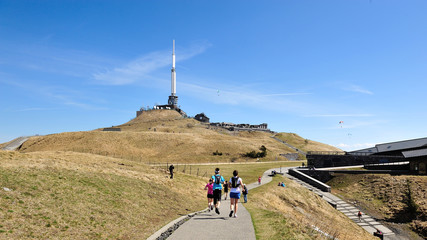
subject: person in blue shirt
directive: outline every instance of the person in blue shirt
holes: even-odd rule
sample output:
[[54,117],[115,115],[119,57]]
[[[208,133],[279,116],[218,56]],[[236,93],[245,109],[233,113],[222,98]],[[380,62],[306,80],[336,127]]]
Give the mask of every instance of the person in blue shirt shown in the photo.
[[221,200],[222,188],[222,184],[223,184],[225,180],[224,179],[220,174],[220,172],[219,168],[216,168],[215,171],[215,175],[212,175],[213,183],[213,196],[214,198],[215,212],[220,215],[219,208]]

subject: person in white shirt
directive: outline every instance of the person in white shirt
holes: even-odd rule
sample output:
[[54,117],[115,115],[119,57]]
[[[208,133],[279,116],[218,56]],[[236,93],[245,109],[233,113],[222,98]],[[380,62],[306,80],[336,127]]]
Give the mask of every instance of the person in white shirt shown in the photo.
[[233,176],[234,177],[230,178],[229,184],[230,190],[230,210],[229,217],[232,217],[234,213],[234,217],[237,218],[238,200],[240,199],[241,189],[241,188],[243,185],[242,179],[239,177],[238,176],[238,172],[239,171],[235,170],[233,172]]

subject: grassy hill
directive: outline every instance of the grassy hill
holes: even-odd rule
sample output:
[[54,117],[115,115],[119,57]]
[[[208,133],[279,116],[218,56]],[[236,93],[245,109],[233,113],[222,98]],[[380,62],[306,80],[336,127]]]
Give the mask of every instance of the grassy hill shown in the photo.
[[[88,132],[72,132],[32,137],[21,146],[20,152],[50,151],[68,151],[97,154],[122,158],[147,163],[172,161],[182,163],[214,162],[247,161],[242,154],[252,151],[258,151],[263,144],[267,149],[267,156],[263,161],[280,160],[287,160],[279,154],[296,152],[294,150],[272,138],[272,134],[263,132],[231,132],[221,129],[210,129],[208,125],[203,124],[193,119],[184,118],[174,110],[157,110],[145,112],[137,118],[117,127],[121,128],[121,132],[106,132],[99,129]],[[302,138],[295,135],[291,144],[301,149],[337,149],[327,145],[308,140],[308,145]],[[223,154],[220,156],[212,154],[217,151]],[[278,137],[287,136],[284,132]]]
[[[349,219],[343,214],[339,212],[318,196],[295,182],[285,177],[277,175],[270,184],[251,190],[248,196],[248,202],[245,206],[251,214],[254,223],[257,239],[328,239],[322,232],[327,234],[331,237],[342,240],[377,239]],[[287,185],[285,188],[277,186],[277,182],[283,182]]]
[[[0,231],[0,239],[47,239],[145,239],[168,222],[180,216],[205,208],[206,203],[204,187],[207,178],[177,172],[176,179],[170,180],[166,171],[148,166],[149,162],[199,163],[240,162],[238,169],[248,179],[255,178],[269,168],[283,166],[283,163],[261,163],[271,160],[286,160],[278,154],[295,151],[273,139],[269,133],[253,132],[234,133],[221,129],[213,129],[192,119],[183,118],[174,111],[163,110],[146,112],[139,117],[119,126],[122,132],[106,132],[101,129],[84,132],[71,132],[32,137],[17,151],[0,151]],[[243,164],[248,160],[240,155],[254,150],[258,151],[261,145],[267,146],[267,157],[257,164]],[[232,172],[232,166],[224,167],[224,172]],[[213,156],[214,151],[222,152],[222,156]],[[290,162],[297,166],[301,162]],[[296,141],[296,147],[303,149]]]
[[[350,202],[353,202],[357,204],[372,216],[385,222],[391,228],[398,229],[409,228],[425,239],[427,238],[427,176],[397,176],[368,174],[360,175],[338,174],[334,178],[326,184],[331,185],[333,193],[338,195]],[[411,239],[416,239],[415,236],[410,236]]]
[[305,152],[312,151],[343,151],[338,148],[322,143],[307,139],[305,139],[294,133],[278,133],[275,137],[284,141],[292,145]]
[[0,220],[0,239],[7,239],[145,239],[166,223],[178,217],[203,208],[205,204],[205,196],[202,190],[205,182],[202,178],[186,175],[181,175],[172,181],[168,177],[167,173],[151,168],[146,165],[132,161],[89,154],[71,152],[49,151],[29,153],[21,153],[5,151],[0,151]]

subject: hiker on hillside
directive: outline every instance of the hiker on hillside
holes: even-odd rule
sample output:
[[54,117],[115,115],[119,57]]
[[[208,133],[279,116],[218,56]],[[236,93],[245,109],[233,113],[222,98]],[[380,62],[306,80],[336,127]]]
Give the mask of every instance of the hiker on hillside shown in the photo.
[[208,190],[207,193],[208,205],[209,213],[212,209],[213,211],[213,181],[210,177],[209,182],[210,183],[207,183],[204,189],[204,190]]
[[228,190],[229,192],[228,188],[229,189],[228,183],[226,180],[223,185],[224,192],[225,196],[225,200],[227,200]]
[[173,174],[174,166],[172,163],[169,168],[170,174],[170,178],[173,179]]
[[220,171],[219,168],[216,168],[215,171],[215,175],[212,175],[213,185],[213,195],[214,199],[215,211],[217,214],[220,214],[219,210],[221,198],[222,190],[222,185],[224,182],[224,178],[220,175]]
[[243,183],[243,188],[242,193],[244,198],[244,202],[247,203],[247,198],[248,190],[245,183],[244,185]]
[[242,179],[239,177],[238,176],[238,172],[239,171],[235,170],[233,172],[233,176],[234,177],[230,178],[229,184],[230,190],[230,210],[229,217],[232,217],[234,212],[234,217],[237,218],[238,200],[240,199],[241,189],[240,187],[243,185]]

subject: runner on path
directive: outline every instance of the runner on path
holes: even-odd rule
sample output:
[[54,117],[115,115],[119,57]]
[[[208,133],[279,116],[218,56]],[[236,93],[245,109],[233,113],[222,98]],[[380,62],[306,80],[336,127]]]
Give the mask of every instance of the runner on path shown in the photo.
[[212,209],[213,211],[213,180],[211,179],[209,179],[209,183],[205,186],[204,190],[208,190],[207,194],[208,202],[209,213]]
[[234,217],[237,218],[238,201],[240,198],[241,190],[240,186],[244,185],[243,184],[242,180],[239,176],[238,178],[238,172],[239,171],[235,170],[233,172],[233,176],[234,177],[230,178],[229,185],[230,188],[231,186],[230,193],[230,210],[229,217],[232,217],[234,212]]
[[217,214],[220,214],[219,209],[220,203],[221,201],[222,185],[224,182],[224,178],[219,174],[220,172],[219,168],[216,168],[215,171],[215,175],[212,176],[212,179],[214,183],[213,186],[213,195],[214,199],[215,211]]

